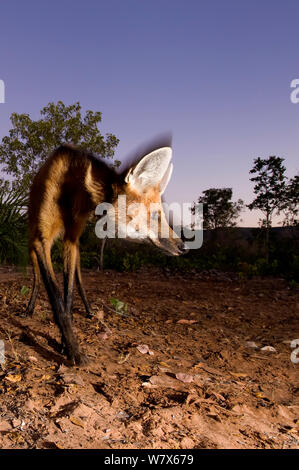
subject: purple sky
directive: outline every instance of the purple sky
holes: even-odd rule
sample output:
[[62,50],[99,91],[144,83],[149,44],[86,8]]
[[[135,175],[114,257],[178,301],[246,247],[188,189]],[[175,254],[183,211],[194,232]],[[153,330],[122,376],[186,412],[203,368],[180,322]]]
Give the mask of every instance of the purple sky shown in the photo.
[[[234,199],[243,198],[247,204],[252,201],[253,193],[248,173],[254,158],[260,156],[278,155],[286,159],[287,173],[290,177],[299,171],[299,106],[290,102],[290,82],[299,76],[298,44],[299,26],[299,1],[235,0],[202,1],[198,0],[84,0],[19,1],[11,0],[0,4],[0,77],[6,84],[6,104],[0,104],[0,138],[7,134],[10,124],[9,117],[12,112],[29,113],[32,118],[39,118],[39,110],[50,101],[62,100],[67,105],[79,100],[84,110],[89,109],[103,112],[102,132],[114,132],[120,140],[116,158],[123,159],[131,150],[163,131],[173,131],[174,172],[165,195],[167,201],[194,201],[202,191],[211,187],[233,187]],[[242,225],[256,225],[259,213],[245,212]]]

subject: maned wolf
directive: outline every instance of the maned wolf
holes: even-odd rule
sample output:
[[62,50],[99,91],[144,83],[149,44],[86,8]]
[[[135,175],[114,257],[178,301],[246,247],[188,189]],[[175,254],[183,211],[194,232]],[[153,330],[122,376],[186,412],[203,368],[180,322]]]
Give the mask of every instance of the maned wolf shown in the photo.
[[[103,202],[112,204],[117,215],[117,201],[119,195],[126,195],[127,206],[133,202],[144,204],[150,218],[150,204],[155,202],[160,210],[154,214],[159,226],[166,221],[161,202],[161,196],[170,178],[172,169],[171,158],[171,150],[169,146],[156,149],[143,157],[133,164],[125,171],[118,173],[103,161],[95,156],[70,145],[62,145],[52,154],[39,170],[32,183],[29,202],[29,249],[34,271],[34,283],[31,297],[26,312],[31,315],[34,309],[41,275],[53,310],[55,320],[61,332],[63,345],[67,355],[73,364],[83,364],[87,358],[80,352],[78,342],[73,332],[71,311],[72,307],[74,279],[88,315],[90,315],[90,308],[82,283],[80,267],[79,239],[89,216],[94,212],[97,205]],[[61,296],[51,261],[51,247],[57,237],[63,237],[64,300]],[[184,244],[169,227],[170,236],[166,238],[148,236],[154,244],[172,255],[181,255],[184,251]],[[148,223],[143,211],[139,218],[139,224]],[[126,214],[127,223],[133,218]],[[138,228],[135,234],[131,234],[138,238]]]

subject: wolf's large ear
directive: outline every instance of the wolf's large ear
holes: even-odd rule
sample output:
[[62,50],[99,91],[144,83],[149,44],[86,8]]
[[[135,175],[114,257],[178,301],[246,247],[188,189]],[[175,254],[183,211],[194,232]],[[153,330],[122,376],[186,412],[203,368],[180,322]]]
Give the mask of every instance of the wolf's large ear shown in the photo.
[[170,176],[166,176],[169,172],[169,166],[172,154],[172,149],[169,147],[164,147],[154,151],[143,157],[137,165],[129,170],[124,180],[131,185],[133,189],[141,192],[160,183],[164,190],[166,186],[164,182],[168,183]]
[[173,169],[173,165],[174,164],[170,163],[160,183],[160,191],[161,195],[163,194],[170,180],[172,173]]

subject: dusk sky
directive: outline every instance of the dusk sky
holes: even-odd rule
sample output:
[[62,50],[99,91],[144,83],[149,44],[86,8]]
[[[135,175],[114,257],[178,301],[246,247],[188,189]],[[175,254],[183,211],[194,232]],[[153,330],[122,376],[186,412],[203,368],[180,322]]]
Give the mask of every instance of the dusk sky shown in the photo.
[[[165,195],[167,202],[186,202],[195,200],[203,190],[213,187],[233,187],[233,200],[241,198],[248,204],[253,200],[253,184],[248,180],[254,157],[276,155],[284,158],[288,177],[294,176],[299,171],[299,104],[290,103],[291,81],[299,77],[299,1],[235,0],[202,1],[152,0],[84,0],[18,1],[0,2],[0,77],[6,84],[6,102],[0,105],[0,140],[10,129],[10,116],[11,112],[26,113],[38,120],[40,111],[48,102],[61,100],[67,105],[79,100],[84,110],[102,111],[101,132],[113,132],[120,140],[115,157],[121,160],[135,148],[164,131],[172,131],[174,172]],[[252,226],[257,224],[259,212],[244,212],[242,225]]]

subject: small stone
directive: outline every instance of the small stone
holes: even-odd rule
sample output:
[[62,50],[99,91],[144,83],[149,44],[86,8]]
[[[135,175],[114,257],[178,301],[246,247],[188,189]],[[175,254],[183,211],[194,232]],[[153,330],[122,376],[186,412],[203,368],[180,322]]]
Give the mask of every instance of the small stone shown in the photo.
[[187,437],[185,437],[181,440],[180,444],[182,449],[190,449],[194,448],[194,442],[191,438]]
[[261,351],[276,352],[276,349],[274,347],[270,346],[263,346],[265,347],[261,348]]
[[15,428],[21,426],[22,422],[20,419],[13,419],[12,422],[13,427]]
[[251,341],[247,341],[246,344],[247,347],[252,348],[258,348],[257,344],[255,342]]
[[38,362],[38,359],[34,356],[29,356],[28,358],[30,362]]
[[121,411],[117,413],[116,416],[118,418],[122,420],[126,420],[127,419],[130,417],[129,414],[124,411]]
[[145,354],[154,355],[154,352],[149,349],[148,345],[144,344],[139,344],[141,345],[136,346],[137,349],[140,353]]
[[191,375],[183,373],[178,373],[177,372],[176,377],[179,381],[185,382],[183,383],[189,383],[193,382],[194,377],[192,376],[194,375]]
[[7,432],[11,430],[12,428],[12,426],[8,421],[2,420],[0,422],[0,432]]
[[84,386],[84,382],[82,378],[79,375],[70,373],[62,373],[64,374],[60,374],[60,376],[64,383],[68,385],[71,384],[75,384],[80,386]]

